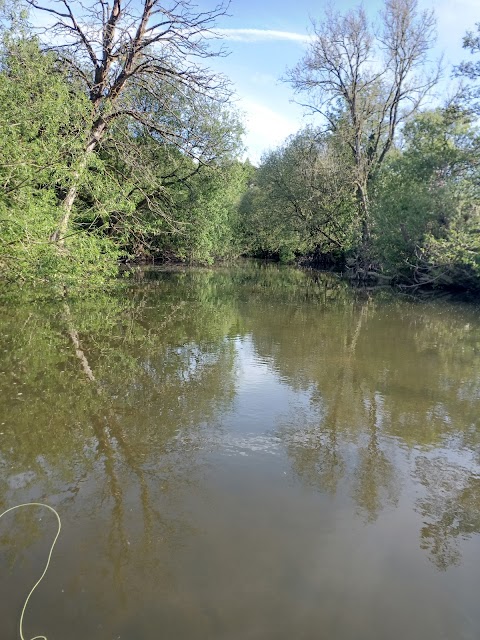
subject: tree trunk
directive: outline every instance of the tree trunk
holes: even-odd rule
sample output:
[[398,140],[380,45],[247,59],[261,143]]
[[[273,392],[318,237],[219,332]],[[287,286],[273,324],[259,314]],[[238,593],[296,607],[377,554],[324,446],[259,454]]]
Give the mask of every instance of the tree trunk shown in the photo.
[[62,203],[61,209],[62,211],[62,215],[57,227],[50,237],[51,241],[56,243],[59,248],[63,248],[65,243],[65,235],[67,231],[72,208],[74,202],[77,194],[77,189],[78,173],[76,172],[73,185],[69,189],[65,198]]
[[78,192],[78,185],[81,174],[86,165],[89,153],[86,152],[73,174],[73,180],[61,205],[61,216],[57,228],[50,237],[50,240],[56,244],[59,249],[63,249],[65,244],[65,236],[67,232],[69,224],[72,208]]
[[355,261],[355,275],[357,279],[364,280],[368,279],[367,275],[371,270],[371,239],[370,216],[370,207],[368,195],[368,188],[367,184],[357,183],[356,197],[357,201],[359,222],[361,227],[361,239],[357,255]]
[[370,209],[368,195],[368,190],[366,185],[359,184],[357,187],[357,194],[356,194],[359,212],[359,216],[361,224],[362,236],[362,248],[367,248],[370,243]]
[[63,201],[61,207],[62,214],[56,230],[51,235],[50,240],[56,243],[59,249],[63,249],[65,244],[65,236],[67,232],[71,215],[73,205],[78,193],[78,186],[80,177],[87,164],[88,158],[97,146],[102,138],[106,127],[106,123],[102,119],[98,119],[90,132],[84,154],[73,173],[73,180]]

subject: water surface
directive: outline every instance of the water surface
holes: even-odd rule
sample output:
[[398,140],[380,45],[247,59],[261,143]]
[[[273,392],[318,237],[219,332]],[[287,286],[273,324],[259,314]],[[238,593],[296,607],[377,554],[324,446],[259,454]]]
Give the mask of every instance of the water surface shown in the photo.
[[[28,302],[3,305],[0,312],[0,511],[26,501],[44,501],[58,509],[64,526],[48,575],[33,597],[24,623],[26,634],[73,640],[314,639],[342,640],[477,639],[480,632],[480,308],[451,301],[426,301],[353,291],[335,277],[253,264],[244,268],[143,273],[120,294],[66,305]],[[19,613],[28,590],[41,573],[57,525],[51,513],[30,509],[0,519],[0,637],[16,639]],[[81,361],[73,344],[75,336],[85,359]]]

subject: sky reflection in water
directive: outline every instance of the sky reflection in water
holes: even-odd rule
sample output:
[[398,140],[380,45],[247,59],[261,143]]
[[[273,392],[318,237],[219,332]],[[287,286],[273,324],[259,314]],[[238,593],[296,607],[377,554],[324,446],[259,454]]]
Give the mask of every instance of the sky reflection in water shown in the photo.
[[[479,599],[480,463],[479,457],[480,335],[478,307],[451,302],[418,301],[354,292],[333,277],[257,265],[241,268],[142,275],[119,296],[71,304],[68,313],[96,379],[93,384],[85,378],[70,342],[65,308],[49,304],[17,303],[0,310],[0,424],[0,509],[31,499],[46,501],[60,511],[64,528],[48,577],[34,597],[26,621],[26,632],[70,639],[156,638],[320,638],[477,638],[480,627]],[[29,588],[41,572],[56,525],[45,512],[16,513],[0,525],[2,595],[0,609],[4,637],[15,637],[19,611]]]

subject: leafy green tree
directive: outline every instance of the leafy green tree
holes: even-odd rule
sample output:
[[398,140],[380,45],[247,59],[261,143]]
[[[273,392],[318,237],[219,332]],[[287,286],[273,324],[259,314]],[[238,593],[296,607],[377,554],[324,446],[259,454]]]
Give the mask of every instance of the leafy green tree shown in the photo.
[[378,182],[375,200],[375,245],[379,260],[385,271],[403,281],[418,285],[423,284],[468,287],[477,285],[480,274],[480,215],[479,162],[480,138],[478,129],[464,110],[452,106],[420,114],[404,128],[405,150],[391,155]]
[[[236,197],[230,188],[234,181],[235,157],[241,147],[241,136],[243,129],[236,113],[226,105],[216,105],[216,108],[204,109],[201,118],[198,113],[197,130],[202,129],[211,146],[209,160],[201,163],[193,160],[172,144],[168,144],[154,136],[143,126],[132,128],[127,121],[118,121],[93,157],[77,197],[77,219],[84,227],[99,226],[133,259],[169,259],[208,262],[228,252],[229,243],[216,239],[219,233],[230,234],[229,225],[232,217],[225,214],[232,209]],[[235,188],[241,188],[241,180]]]
[[255,177],[254,185],[245,197],[242,208],[245,219],[245,230],[249,234],[255,250],[275,253],[287,261],[295,256],[316,252],[320,254],[343,254],[351,245],[354,237],[355,223],[354,193],[351,187],[351,176],[348,161],[337,152],[330,136],[323,135],[317,130],[305,129],[287,140],[285,144],[264,157]]
[[[2,273],[11,281],[57,283],[62,291],[81,282],[105,286],[105,277],[116,274],[118,258],[123,255],[139,259],[155,257],[207,262],[232,253],[234,210],[242,184],[241,171],[235,172],[235,160],[241,148],[242,127],[237,113],[221,99],[212,98],[213,85],[205,92],[200,91],[200,83],[214,77],[197,70],[187,83],[178,75],[149,77],[149,85],[131,81],[122,90],[114,117],[108,117],[101,135],[89,151],[85,150],[85,133],[95,127],[95,113],[80,68],[74,68],[76,48],[45,53],[32,35],[24,18],[14,7],[2,26],[2,46],[0,54],[0,101],[5,115],[0,127],[0,149],[3,160],[0,170],[4,190],[0,197],[0,213],[5,231],[2,235],[0,254]],[[191,8],[186,7],[173,20],[186,17]],[[116,45],[126,36],[118,26]],[[199,47],[200,58],[208,51],[204,42]],[[70,212],[75,200],[74,217]]]
[[101,0],[77,3],[66,0],[59,4],[43,3],[38,0],[26,0],[36,17],[37,11],[53,18],[52,25],[43,30],[46,44],[57,52],[70,74],[81,82],[90,104],[92,120],[83,130],[83,153],[70,172],[70,183],[62,200],[61,214],[53,238],[61,247],[69,227],[72,209],[91,155],[99,149],[115,122],[126,119],[132,128],[145,128],[155,137],[166,143],[175,145],[185,154],[201,162],[210,156],[211,146],[202,129],[195,126],[198,112],[205,108],[205,103],[224,102],[229,98],[226,79],[212,72],[198,62],[222,53],[213,51],[208,35],[217,18],[226,12],[226,5],[220,4],[210,11],[200,11],[191,0],[167,3],[160,0],[145,0],[139,3],[125,3],[115,0],[108,5]]
[[176,238],[177,254],[192,263],[212,263],[216,259],[235,257],[242,252],[238,239],[238,205],[245,188],[249,170],[241,163],[236,161],[209,168],[199,173],[190,181],[185,199],[180,206],[185,218],[185,231]]
[[48,238],[55,229],[57,212],[56,203],[69,174],[71,165],[82,152],[82,132],[89,120],[88,102],[59,65],[54,55],[41,53],[37,40],[22,36],[21,32],[3,28],[0,52],[0,103],[2,111],[0,126],[0,178],[3,189],[0,194],[0,222],[2,230],[0,242],[0,262],[2,277],[14,282],[48,281],[66,285],[74,282],[81,270],[83,276],[89,273],[94,278],[102,273],[111,273],[115,265],[115,249],[106,239],[94,234],[87,236],[71,235],[72,250],[70,257],[59,255]]

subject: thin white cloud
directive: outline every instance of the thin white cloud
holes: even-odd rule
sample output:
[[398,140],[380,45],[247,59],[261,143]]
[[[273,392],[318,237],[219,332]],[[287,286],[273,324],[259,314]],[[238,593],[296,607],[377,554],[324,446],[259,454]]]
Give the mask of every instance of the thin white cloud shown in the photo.
[[312,38],[310,35],[303,33],[264,29],[236,28],[228,28],[224,29],[216,29],[214,32],[224,39],[232,41],[250,42],[271,41],[286,41],[297,42],[301,44],[309,43]]

